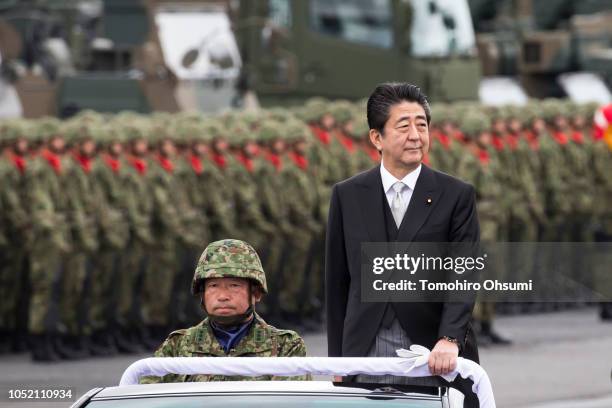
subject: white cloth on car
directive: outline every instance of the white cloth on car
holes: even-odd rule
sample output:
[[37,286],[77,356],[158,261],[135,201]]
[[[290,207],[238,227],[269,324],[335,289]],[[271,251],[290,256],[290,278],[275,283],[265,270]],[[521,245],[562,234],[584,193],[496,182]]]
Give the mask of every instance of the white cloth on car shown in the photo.
[[[191,375],[200,374],[254,376],[268,375],[285,376],[295,376],[307,374],[345,376],[362,374],[419,377],[432,376],[428,366],[429,350],[423,346],[412,345],[409,350],[403,349],[397,350],[398,357],[251,357],[247,358],[225,357],[204,357],[148,358],[137,361],[128,367],[121,378],[120,386],[138,384],[141,376],[163,376],[168,374]],[[473,381],[472,390],[478,395],[480,408],[495,408],[495,401],[490,380],[484,368],[472,361],[459,356],[455,370],[441,377],[450,382],[459,375]]]

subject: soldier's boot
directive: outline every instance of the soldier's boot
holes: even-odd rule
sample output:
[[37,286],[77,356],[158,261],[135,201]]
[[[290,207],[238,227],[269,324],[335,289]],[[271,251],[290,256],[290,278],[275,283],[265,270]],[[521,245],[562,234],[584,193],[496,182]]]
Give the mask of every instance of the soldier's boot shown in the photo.
[[40,335],[36,335],[32,336],[31,340],[32,360],[38,362],[50,362],[59,361],[60,357],[55,351],[53,345],[53,336],[45,334]]
[[14,353],[22,353],[30,350],[30,346],[28,336],[24,333],[20,331],[14,333],[12,337],[12,341],[11,348]]
[[109,332],[104,330],[94,332],[94,334],[87,339],[87,344],[89,352],[93,356],[104,356],[115,355],[118,351],[111,336]]
[[612,303],[610,302],[604,302],[600,304],[600,317],[602,321],[612,322]]
[[153,325],[148,327],[143,338],[143,345],[149,350],[156,350],[163,342],[166,336],[169,332],[167,328],[163,326]]
[[143,351],[134,337],[135,336],[125,329],[116,328],[111,332],[111,336],[112,336],[117,349],[120,353],[133,354],[138,353]]
[[55,343],[55,347],[58,355],[63,359],[70,360],[82,359],[90,355],[86,347],[81,338],[74,335],[64,335],[58,337]]
[[492,342],[490,337],[489,336],[484,334],[483,329],[483,323],[480,319],[475,319],[473,323],[474,333],[475,331],[478,346],[480,347],[484,347],[485,348],[490,346]]
[[10,334],[9,332],[4,330],[0,330],[0,354],[4,354],[9,352],[10,350],[11,352],[11,345]]
[[491,344],[500,345],[508,345],[512,344],[512,341],[503,337],[493,330],[491,321],[485,321],[481,322],[481,326],[480,335],[486,337],[490,339]]

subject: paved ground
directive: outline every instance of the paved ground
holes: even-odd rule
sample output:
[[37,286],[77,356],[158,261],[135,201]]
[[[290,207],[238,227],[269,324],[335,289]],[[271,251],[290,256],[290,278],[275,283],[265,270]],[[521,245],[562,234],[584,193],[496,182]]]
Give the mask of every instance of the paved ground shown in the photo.
[[[503,408],[612,408],[612,324],[600,323],[593,308],[576,311],[500,318],[496,324],[499,331],[515,340],[511,347],[481,349],[481,362],[492,379],[498,407]],[[54,364],[33,364],[26,355],[0,356],[0,388],[3,392],[0,402],[0,407],[26,407],[45,408],[66,407],[70,403],[23,402],[9,403],[6,397],[6,389],[20,385],[44,385],[48,387],[73,386],[76,394],[80,395],[95,386],[108,386],[116,384],[123,370],[134,360],[141,356],[117,356]],[[326,352],[325,333],[305,335],[310,355],[323,357]]]

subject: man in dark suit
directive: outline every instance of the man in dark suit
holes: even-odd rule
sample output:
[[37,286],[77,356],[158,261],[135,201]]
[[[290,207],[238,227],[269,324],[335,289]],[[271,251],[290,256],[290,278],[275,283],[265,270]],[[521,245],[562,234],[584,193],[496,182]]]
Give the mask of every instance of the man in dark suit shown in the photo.
[[[380,84],[370,96],[367,106],[370,140],[382,154],[381,165],[337,184],[333,187],[328,220],[326,243],[326,273],[325,278],[328,348],[328,356],[395,356],[395,349],[413,344],[420,344],[430,349],[429,368],[435,376],[453,371],[458,355],[478,362],[478,353],[470,325],[473,302],[403,303],[367,303],[361,301],[361,242],[460,242],[477,243],[479,239],[479,226],[476,212],[474,187],[450,176],[432,169],[421,163],[429,147],[430,109],[425,95],[416,86],[404,83]],[[376,382],[369,378],[357,378],[361,382]]]

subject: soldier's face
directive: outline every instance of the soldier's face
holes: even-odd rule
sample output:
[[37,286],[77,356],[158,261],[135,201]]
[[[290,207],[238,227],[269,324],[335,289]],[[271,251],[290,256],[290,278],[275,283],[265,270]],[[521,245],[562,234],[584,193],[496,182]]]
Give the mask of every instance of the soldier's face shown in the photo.
[[584,128],[586,125],[586,118],[582,115],[575,115],[573,119],[573,124],[575,128],[580,129]]
[[487,131],[484,131],[479,134],[477,138],[477,143],[478,141],[479,146],[484,147],[489,146],[491,143],[491,133]]
[[136,140],[133,146],[133,149],[136,154],[143,155],[147,153],[148,147],[146,140],[142,139],[138,139],[140,140]]
[[497,132],[498,134],[502,134],[506,132],[506,125],[504,121],[500,119],[496,119],[493,124],[493,127],[496,133]]
[[202,156],[208,153],[209,149],[209,148],[206,144],[202,143],[196,143],[193,147],[194,152],[198,155]]
[[521,131],[522,130],[522,126],[521,121],[517,118],[512,118],[509,123],[509,127],[512,132],[517,133]]
[[277,141],[276,139],[272,145],[272,148],[273,152],[277,154],[281,154],[285,149],[285,144],[283,140],[278,139]]
[[28,141],[25,139],[18,139],[15,144],[15,151],[19,154],[25,154],[28,150]]
[[115,142],[110,145],[110,151],[114,156],[118,156],[122,154],[123,148],[122,144],[118,142]]
[[65,142],[63,138],[61,137],[53,137],[53,138],[50,143],[50,147],[56,152],[63,152],[63,151],[65,147]]
[[[246,279],[236,278],[211,278],[206,280],[204,287],[203,297],[205,306],[208,313],[221,316],[230,316],[240,314],[245,312],[249,306],[249,283]],[[253,291],[252,296],[253,305],[261,299],[261,294],[257,291]]]
[[307,144],[304,140],[300,140],[294,144],[294,149],[297,153],[301,154],[305,154],[307,149]]
[[214,144],[215,149],[219,152],[226,152],[229,146],[226,140],[221,138],[219,139],[217,139]]
[[411,170],[417,167],[421,162],[429,149],[429,132],[426,115],[422,106],[415,102],[410,102],[404,101],[391,107],[389,111],[389,117],[386,123],[382,134],[376,130],[370,130],[370,140],[382,154],[383,161],[392,166]]
[[555,126],[556,124],[557,128],[562,129],[566,128],[567,126],[568,121],[567,121],[566,117],[559,115],[555,118]]
[[540,118],[536,118],[533,122],[532,126],[533,130],[537,133],[540,133],[546,130],[546,124],[544,120]]
[[246,154],[252,157],[253,157],[258,155],[259,151],[259,146],[254,142],[249,142],[245,145],[244,150]]
[[81,152],[87,156],[92,156],[94,153],[96,149],[96,145],[94,141],[92,140],[85,140],[81,145]]
[[177,154],[177,149],[175,145],[172,141],[166,140],[162,143],[161,147],[161,151],[164,156],[169,157],[173,157]]
[[333,128],[335,124],[334,117],[330,114],[325,114],[321,119],[321,124],[324,129],[329,130]]
[[353,121],[349,121],[343,125],[343,132],[347,134],[352,134],[354,130],[354,125]]

